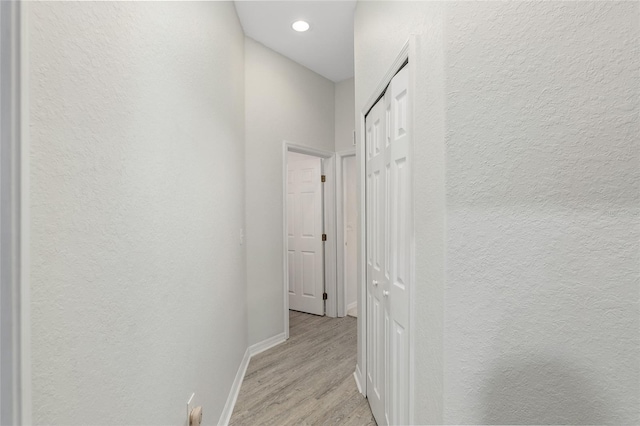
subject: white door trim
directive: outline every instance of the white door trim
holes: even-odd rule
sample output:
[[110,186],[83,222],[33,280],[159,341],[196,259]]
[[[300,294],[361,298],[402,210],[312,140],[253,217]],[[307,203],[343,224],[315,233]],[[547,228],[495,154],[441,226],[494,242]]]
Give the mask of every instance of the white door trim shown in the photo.
[[[358,355],[355,374],[356,380],[360,385],[362,394],[366,396],[367,358],[367,352],[366,331],[368,326],[367,322],[366,289],[366,258],[364,254],[366,245],[366,220],[365,209],[366,205],[365,188],[366,176],[365,163],[366,159],[365,152],[365,117],[386,89],[395,75],[408,59],[409,83],[409,90],[411,94],[408,107],[414,117],[413,98],[416,94],[416,66],[414,58],[416,58],[416,36],[412,34],[404,45],[371,95],[359,114],[359,131],[356,150],[358,154],[358,213],[359,217],[358,242]],[[409,337],[409,407],[410,423],[414,424],[414,384],[415,344],[415,324],[414,289],[410,288],[409,322],[410,326]],[[411,242],[410,256],[412,260],[410,266],[411,281],[415,284],[415,242],[412,237]],[[408,124],[412,141],[415,140],[413,121],[411,120]],[[413,196],[411,202],[412,216],[415,220]],[[413,144],[411,149],[413,153]]]
[[293,152],[323,158],[323,174],[327,177],[324,186],[324,229],[328,237],[325,243],[325,290],[328,296],[325,306],[325,314],[330,317],[337,317],[336,260],[336,217],[335,194],[335,160],[336,156],[334,152],[320,150],[284,140],[282,149],[283,167],[282,172],[283,216],[283,270],[284,330],[286,339],[289,339],[289,315],[288,282],[287,229],[287,152]]
[[0,68],[0,235],[0,276],[0,310],[2,318],[0,332],[0,378],[0,424],[31,424],[30,338],[30,314],[28,254],[28,162],[29,152],[27,140],[28,130],[27,80],[26,15],[27,2],[13,1],[0,3]]
[[337,255],[337,316],[342,317],[346,316],[348,308],[346,302],[347,297],[346,274],[344,259],[345,255],[344,220],[344,179],[343,158],[357,155],[354,148],[349,150],[341,151],[336,153],[336,227],[337,233],[336,237]]

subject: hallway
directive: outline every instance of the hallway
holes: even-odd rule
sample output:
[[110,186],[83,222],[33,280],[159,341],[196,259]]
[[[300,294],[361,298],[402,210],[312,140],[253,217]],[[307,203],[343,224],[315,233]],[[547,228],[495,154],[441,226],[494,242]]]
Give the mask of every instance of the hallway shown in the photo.
[[[576,2],[363,1],[185,1],[0,1],[0,147],[0,424],[38,425],[188,425],[201,406],[206,425],[375,424],[368,402],[380,424],[640,424],[640,142],[640,1]],[[288,244],[291,209],[287,150],[325,157],[323,232],[303,232],[327,252],[322,263],[309,256],[295,269]],[[292,274],[326,278],[324,291],[311,291],[329,316],[343,315],[356,303],[359,316],[334,319],[287,312]],[[408,68],[399,92],[391,82],[403,66]],[[298,19],[308,22],[307,33],[293,28]],[[368,401],[356,390],[356,383],[370,391]],[[340,55],[322,54],[324,47],[335,47]],[[380,415],[386,409],[406,421]]]
[[351,317],[337,318],[320,317],[290,310],[290,338],[285,342],[252,358],[246,373],[231,420],[230,425],[317,425],[375,425],[370,409],[364,397],[358,392],[353,376],[356,360],[356,319]]

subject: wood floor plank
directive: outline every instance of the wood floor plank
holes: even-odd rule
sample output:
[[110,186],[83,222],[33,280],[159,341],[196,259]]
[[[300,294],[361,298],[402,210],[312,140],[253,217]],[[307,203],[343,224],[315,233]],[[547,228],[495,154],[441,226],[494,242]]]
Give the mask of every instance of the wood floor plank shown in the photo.
[[331,318],[290,311],[290,338],[285,342],[252,358],[247,370],[230,422],[234,426],[269,425],[321,425],[376,426],[366,399],[358,392],[353,376],[356,362],[357,346],[356,317]]

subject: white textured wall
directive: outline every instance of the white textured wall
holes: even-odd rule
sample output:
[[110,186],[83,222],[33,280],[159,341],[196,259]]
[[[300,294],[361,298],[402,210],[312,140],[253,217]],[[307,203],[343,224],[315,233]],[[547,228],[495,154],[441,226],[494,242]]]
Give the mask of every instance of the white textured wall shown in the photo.
[[357,261],[358,227],[358,211],[357,184],[358,180],[356,155],[343,157],[343,192],[345,237],[344,239],[346,246],[344,249],[345,259],[344,263],[345,267],[345,276],[346,296],[345,305],[347,308],[350,304],[357,303],[357,277],[358,265]]
[[[417,157],[426,147],[441,145],[441,138],[432,139],[428,132],[446,129],[444,167],[435,177],[437,188],[416,176],[417,189],[424,188],[428,196],[446,191],[446,272],[443,289],[436,280],[418,280],[416,421],[440,423],[516,423],[639,424],[640,391],[639,230],[638,142],[639,126],[639,4],[630,2],[519,2],[426,4],[362,2],[356,12],[356,108],[360,107],[386,69],[385,54],[393,57],[411,31],[423,32],[418,38],[416,109],[416,160],[427,169],[435,165],[427,158]],[[431,216],[417,193],[417,273],[445,265],[437,250],[420,251]],[[427,383],[421,365],[436,375],[429,346],[443,352],[441,389]],[[442,340],[429,334],[431,319],[444,320]],[[445,120],[429,123],[428,115],[435,102]],[[435,82],[432,91],[421,89]]]
[[445,348],[445,420],[454,423],[512,423],[521,421],[562,424],[636,424],[640,422],[639,220],[639,181],[640,7],[640,3],[552,3],[476,4],[451,4],[446,21],[447,33],[447,278]]
[[353,139],[353,133],[355,130],[355,116],[354,112],[355,92],[355,83],[353,78],[334,84],[334,96],[335,100],[334,104],[335,128],[335,151],[338,152],[348,150],[354,150]]
[[45,2],[29,4],[30,118],[31,144],[31,209],[33,398],[34,422],[41,424],[185,424],[185,402],[196,391],[196,402],[203,405],[205,423],[216,423],[247,345],[246,296],[243,249],[239,244],[239,231],[244,221],[243,36],[232,2]]
[[249,38],[245,38],[245,103],[246,141],[245,148],[246,170],[246,228],[247,282],[249,318],[249,344],[253,344],[284,332],[283,313],[283,226],[282,221],[284,196],[282,186],[283,161],[282,156],[283,140],[327,151],[334,151],[334,83],[256,42]]
[[[357,197],[355,192],[357,177],[356,163],[353,157],[345,157],[343,164],[343,179],[345,194],[345,224],[347,228],[346,239],[350,246],[345,247],[345,265],[347,269],[345,284],[347,288],[345,306],[357,302],[357,214],[356,207]],[[353,133],[356,127],[354,110],[355,96],[355,82],[353,78],[334,84],[335,152],[356,150],[353,144]]]

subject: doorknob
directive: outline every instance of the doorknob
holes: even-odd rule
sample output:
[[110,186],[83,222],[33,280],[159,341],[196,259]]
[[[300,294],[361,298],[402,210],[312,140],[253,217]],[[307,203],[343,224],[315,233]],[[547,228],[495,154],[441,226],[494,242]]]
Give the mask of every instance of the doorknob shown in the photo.
[[382,292],[384,297],[388,297],[389,295],[389,291],[387,290],[383,290],[383,292]]
[[372,286],[378,286],[378,282],[377,280],[373,280],[372,284],[374,285]]

